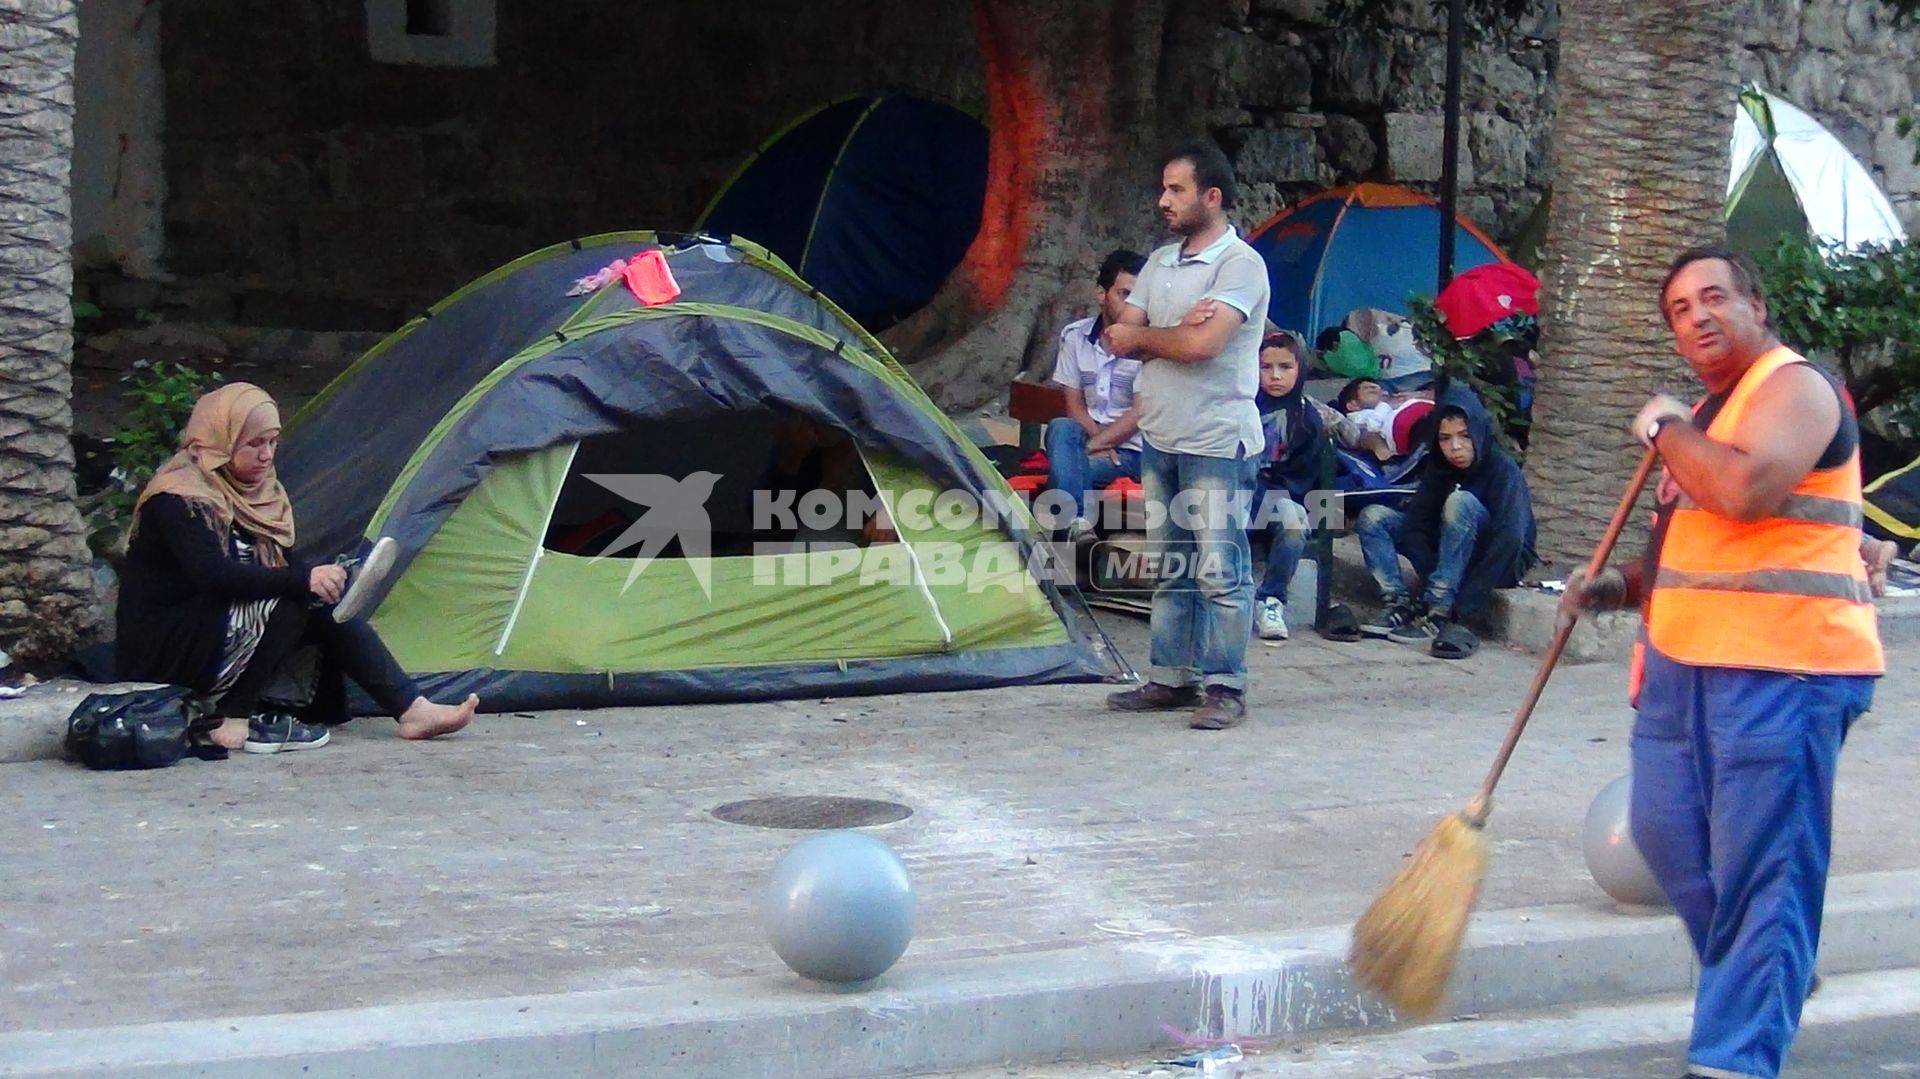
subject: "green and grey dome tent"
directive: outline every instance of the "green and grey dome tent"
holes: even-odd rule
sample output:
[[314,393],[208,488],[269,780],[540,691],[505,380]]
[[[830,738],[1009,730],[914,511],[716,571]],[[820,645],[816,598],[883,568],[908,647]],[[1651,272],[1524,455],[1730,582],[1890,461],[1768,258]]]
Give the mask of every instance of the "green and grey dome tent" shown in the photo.
[[1837,138],[1808,113],[1751,83],[1741,89],[1730,150],[1731,165],[1726,202],[1728,243],[1735,250],[1756,258],[1771,251],[1784,234],[1811,238],[1819,243],[1844,248],[1902,242],[1906,236],[1895,212],[1868,172]]
[[[301,554],[325,557],[392,535],[401,555],[371,620],[404,667],[436,693],[480,692],[488,711],[947,689],[1131,676],[1068,583],[1056,584],[1033,519],[992,466],[872,337],[768,253],[747,242],[621,233],[589,237],[529,254],[468,285],[375,347],[288,422],[278,467],[298,512]],[[868,489],[898,536],[805,544],[808,500],[781,502],[765,483],[779,430],[794,424],[852,442]],[[619,277],[579,295],[575,284],[612,263],[658,250],[681,292],[672,301],[645,307]]]

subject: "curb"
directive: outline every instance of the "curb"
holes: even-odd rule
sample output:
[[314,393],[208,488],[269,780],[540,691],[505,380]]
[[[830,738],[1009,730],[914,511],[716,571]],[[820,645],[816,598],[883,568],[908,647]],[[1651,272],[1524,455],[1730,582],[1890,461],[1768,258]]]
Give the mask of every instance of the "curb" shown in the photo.
[[[1555,635],[1559,595],[1525,587],[1495,590],[1484,627],[1490,638],[1536,654],[1544,652]],[[1594,614],[1582,617],[1570,638],[1562,659],[1563,663],[1627,662],[1641,625],[1637,610]],[[1333,542],[1330,587],[1335,600],[1369,607],[1378,606],[1380,593],[1365,565],[1356,539],[1344,535]],[[1920,595],[1897,595],[1876,599],[1877,621],[1882,643],[1889,646],[1920,641]],[[1302,618],[1298,624],[1309,624],[1311,620]],[[1403,561],[1403,572],[1411,570]]]
[[[1269,1039],[1360,1027],[1385,1028],[1397,1023],[1387,1006],[1355,989],[1344,963],[1347,927],[1257,937],[1148,942],[900,968],[869,989],[836,990],[785,977],[693,980],[651,988],[76,1030],[0,1034],[0,1076],[239,1079],[267,1073],[333,1077],[402,1074],[417,1077],[681,1076],[801,1079],[909,1074],[1075,1055],[1127,1055],[1169,1044],[1161,1024],[1230,1039]],[[1473,919],[1454,983],[1452,1014],[1516,1011],[1684,992],[1696,974],[1683,930],[1669,915],[1610,913],[1596,904],[1489,912]],[[1829,975],[1920,966],[1920,870],[1837,877],[1829,886],[1819,967]]]

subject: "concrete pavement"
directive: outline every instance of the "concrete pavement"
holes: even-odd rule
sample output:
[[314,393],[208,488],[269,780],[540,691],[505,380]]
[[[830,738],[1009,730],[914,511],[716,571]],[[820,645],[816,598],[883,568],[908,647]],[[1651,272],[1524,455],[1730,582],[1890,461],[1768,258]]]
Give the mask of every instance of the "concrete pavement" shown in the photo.
[[[1340,646],[1309,636],[1253,651],[1250,723],[1220,735],[1188,731],[1182,718],[1110,715],[1096,686],[485,718],[445,744],[401,744],[387,723],[357,720],[320,751],[107,775],[48,760],[0,766],[0,1074],[176,1074],[188,1063],[227,1062],[193,1074],[249,1075],[297,1059],[314,1074],[375,1074],[403,1046],[409,1074],[859,1075],[1152,1046],[1172,1027],[1305,1030],[1392,1017],[1355,997],[1338,963],[1346,927],[1440,814],[1457,809],[1480,779],[1534,663],[1494,644],[1466,663],[1439,661],[1382,641]],[[1493,859],[1460,998],[1475,1009],[1610,999],[1685,988],[1685,953],[1671,918],[1619,914],[1586,877],[1578,829],[1591,795],[1626,768],[1627,713],[1617,664],[1560,670],[1504,782],[1492,823]],[[920,928],[902,963],[866,991],[835,994],[793,979],[763,941],[755,907],[769,868],[802,833],[726,825],[709,814],[720,803],[767,795],[840,795],[898,800],[915,814],[874,831],[902,852],[920,891]],[[1837,814],[1835,905],[1823,961],[1854,970],[1920,964],[1920,837],[1913,671],[1920,648],[1898,645],[1876,706],[1843,755]],[[1123,650],[1144,658],[1144,625],[1109,617]]]

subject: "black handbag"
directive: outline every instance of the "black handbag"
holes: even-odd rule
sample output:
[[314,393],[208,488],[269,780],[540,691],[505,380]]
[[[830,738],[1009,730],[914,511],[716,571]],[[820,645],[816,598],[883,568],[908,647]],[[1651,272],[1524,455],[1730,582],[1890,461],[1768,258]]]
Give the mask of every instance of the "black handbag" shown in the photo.
[[68,752],[91,768],[101,770],[151,769],[169,766],[189,754],[189,730],[198,710],[198,701],[186,687],[165,687],[121,693],[94,693],[84,698],[69,718],[65,744]]

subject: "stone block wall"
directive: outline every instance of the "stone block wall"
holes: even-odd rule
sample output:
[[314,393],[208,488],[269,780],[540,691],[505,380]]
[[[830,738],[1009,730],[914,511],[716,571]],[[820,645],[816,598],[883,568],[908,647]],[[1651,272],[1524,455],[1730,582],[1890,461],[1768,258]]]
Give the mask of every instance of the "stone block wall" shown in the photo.
[[[1246,189],[1245,224],[1256,225],[1282,204],[1330,184],[1387,180],[1434,192],[1442,173],[1445,28],[1426,0],[1396,0],[1386,5],[1382,26],[1368,29],[1332,25],[1325,0],[1239,0],[1217,43],[1217,94],[1209,113],[1217,136],[1233,157]],[[1461,211],[1500,238],[1517,234],[1551,179],[1546,136],[1551,124],[1558,18],[1554,0],[1547,0],[1525,19],[1477,31],[1464,55],[1462,86]]]
[[[385,331],[476,275],[529,250],[576,235],[615,228],[686,228],[747,153],[801,111],[838,96],[897,87],[986,114],[986,92],[971,0],[821,0],[771,9],[755,0],[654,0],[646,4],[559,5],[527,0],[460,0],[495,4],[491,64],[441,67],[375,61],[364,3],[310,0],[256,6],[226,0],[169,0],[159,11],[164,160],[164,281],[82,277],[86,298],[160,319],[326,331]],[[1176,27],[1183,41],[1162,51],[1158,86],[1193,88],[1198,108],[1181,108],[1230,152],[1243,179],[1242,226],[1256,226],[1283,203],[1330,184],[1379,179],[1433,191],[1440,176],[1445,29],[1428,0],[1386,0],[1383,26],[1365,30],[1331,24],[1325,0],[1218,0]],[[1809,108],[1870,166],[1912,227],[1920,227],[1920,169],[1893,125],[1920,85],[1920,28],[1893,29],[1879,0],[1728,0],[1746,6],[1740,72]],[[1540,0],[1526,18],[1477,33],[1465,56],[1461,210],[1500,240],[1515,238],[1554,176],[1550,152],[1559,25],[1557,0]],[[1728,137],[1732,101],[1694,127],[1676,126],[1676,137]],[[1117,229],[1150,228],[1151,177],[1140,178],[1140,218]]]
[[1915,108],[1915,91],[1920,88],[1920,25],[1892,26],[1891,11],[1877,0],[1740,0],[1746,6],[1744,48],[1739,59],[1741,79],[1758,82],[1810,112],[1866,166],[1893,203],[1910,235],[1920,233],[1920,167],[1914,164],[1914,141],[1898,136],[1895,129],[1900,112]]
[[848,94],[898,88],[984,114],[985,96],[968,0],[934,0],[908,5],[839,0],[771,6],[751,0],[588,5],[496,0],[493,63],[460,67],[376,62],[370,47],[367,5],[329,0],[292,0],[265,6],[206,0],[169,0],[162,11],[161,53],[165,90],[165,266],[174,279],[162,299],[180,309],[188,285],[201,320],[337,331],[388,329],[472,278],[537,247],[601,230],[687,228],[747,154],[804,110]]

